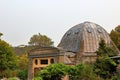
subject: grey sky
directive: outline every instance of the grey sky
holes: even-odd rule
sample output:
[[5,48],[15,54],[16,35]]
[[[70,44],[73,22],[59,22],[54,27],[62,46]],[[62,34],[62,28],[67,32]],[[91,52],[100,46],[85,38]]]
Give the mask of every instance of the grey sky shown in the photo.
[[55,46],[59,43],[62,37],[67,30],[77,24],[81,23],[85,21],[88,21],[96,23],[100,25],[106,29],[109,33],[115,27],[120,24],[120,0],[0,0],[0,32],[2,32],[4,34],[2,38],[10,44],[14,46],[20,45],[23,44],[27,44],[31,36],[38,33],[44,34],[48,36],[55,42]]

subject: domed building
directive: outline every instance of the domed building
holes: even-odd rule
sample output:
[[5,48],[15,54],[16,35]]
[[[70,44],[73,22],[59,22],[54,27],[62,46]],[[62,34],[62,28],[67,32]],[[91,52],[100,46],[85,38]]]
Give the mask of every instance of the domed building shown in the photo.
[[[67,65],[75,65],[81,63],[86,63],[93,62],[95,61],[97,56],[96,51],[97,51],[99,47],[99,43],[101,39],[104,39],[105,43],[110,46],[111,45],[112,45],[117,49],[112,41],[109,36],[109,35],[106,30],[99,25],[91,22],[85,22],[80,24],[79,24],[73,27],[66,32],[61,40],[61,41],[58,45],[58,47],[41,47],[31,50],[28,54],[29,61],[28,70],[28,80],[32,80],[32,79],[37,71],[41,70],[47,66],[54,63],[63,63]],[[66,77],[61,80],[68,80],[68,78]]]
[[71,52],[75,54],[75,58],[76,58],[74,62],[79,63],[79,62],[83,62],[83,63],[95,61],[96,55],[96,53],[94,53],[98,50],[99,46],[99,43],[101,39],[105,40],[106,44],[109,45],[113,45],[113,43],[110,38],[109,35],[105,29],[99,25],[91,22],[83,22],[85,23],[81,23],[73,27],[66,32],[58,46],[59,47],[63,48],[66,52]]

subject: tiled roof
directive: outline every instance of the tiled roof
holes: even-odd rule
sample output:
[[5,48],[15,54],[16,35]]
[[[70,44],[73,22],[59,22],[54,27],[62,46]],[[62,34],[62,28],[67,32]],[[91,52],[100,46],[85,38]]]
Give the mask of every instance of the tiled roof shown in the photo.
[[99,46],[99,42],[101,38],[105,40],[106,44],[110,44],[111,43],[111,39],[110,39],[109,35],[105,29],[99,25],[91,22],[83,22],[85,23],[81,23],[73,27],[66,32],[61,41],[59,45],[57,46],[59,47],[61,47],[66,51],[76,52],[74,53],[79,52],[82,48],[83,50],[83,52],[96,52],[96,50],[97,50]]

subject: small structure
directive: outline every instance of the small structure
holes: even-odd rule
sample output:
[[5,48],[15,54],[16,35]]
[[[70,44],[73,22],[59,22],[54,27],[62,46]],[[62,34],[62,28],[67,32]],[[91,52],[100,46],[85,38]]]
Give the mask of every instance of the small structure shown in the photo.
[[[67,53],[67,56],[65,52],[65,51],[59,48],[53,47],[42,47],[35,49],[29,52],[28,54],[29,60],[28,75],[28,80],[32,80],[32,79],[37,71],[41,70],[42,69],[51,64],[56,63],[64,63],[70,65],[74,65],[72,61],[72,56],[73,56],[75,55],[71,53]],[[69,60],[68,58],[69,55]],[[70,59],[71,57],[71,61]]]
[[[99,25],[91,22],[86,22],[79,24],[73,27],[66,32],[58,46],[59,47],[41,47],[37,49],[35,49],[29,52],[28,56],[29,58],[28,78],[28,80],[32,80],[32,79],[34,76],[36,71],[40,70],[49,65],[55,63],[61,63],[61,62],[67,65],[75,65],[81,63],[86,63],[93,62],[95,61],[97,56],[96,51],[97,51],[99,47],[99,43],[101,39],[104,39],[106,44],[109,46],[114,46],[115,49],[117,50],[117,49],[112,41],[109,36],[109,35],[106,30]],[[63,80],[67,80],[67,77],[66,79]]]

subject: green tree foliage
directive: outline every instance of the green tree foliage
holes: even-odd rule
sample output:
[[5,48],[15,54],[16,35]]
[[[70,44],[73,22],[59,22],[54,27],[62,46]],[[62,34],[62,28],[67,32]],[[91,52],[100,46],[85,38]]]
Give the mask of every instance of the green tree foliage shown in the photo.
[[110,36],[113,41],[120,51],[120,25],[119,25],[114,29],[116,30],[112,30],[110,34]]
[[0,39],[1,37],[1,36],[4,34],[0,33]]
[[40,77],[36,77],[31,80],[44,80]]
[[6,80],[19,80],[15,77],[11,77],[13,78],[9,78]]
[[57,64],[53,64],[47,67],[43,70],[41,70],[38,76],[42,77],[43,79],[44,80],[62,80],[60,79],[66,75],[69,68],[69,67],[61,63]]
[[29,42],[28,43],[33,46],[41,46],[39,47],[43,46],[41,47],[48,46],[52,46],[54,42],[48,37],[46,35],[42,35],[39,33],[40,34],[36,34],[31,37]]
[[[70,79],[71,80],[77,80],[79,77],[79,71],[78,67],[77,67],[75,66],[69,66],[68,72]],[[82,70],[83,66],[81,65],[80,64],[79,68],[81,68]]]
[[114,29],[118,32],[120,32],[120,25],[119,25]]
[[18,69],[23,70],[27,70],[28,66],[28,54],[26,53],[21,54],[23,55],[17,56],[17,61],[18,59],[17,63],[18,61]]
[[23,55],[17,56],[17,61],[18,59],[17,63],[18,61],[17,73],[17,77],[18,77],[22,80],[27,80],[28,72],[28,54],[26,53],[21,54]]
[[28,75],[28,71],[26,70],[19,70],[17,76],[18,78],[19,76],[20,80],[27,80]]
[[[90,64],[84,64],[84,65],[82,64],[83,65],[83,68],[81,69],[78,68],[78,72],[80,73],[78,75],[79,76],[79,79],[78,80],[97,80],[97,77],[96,74],[94,73],[94,71],[93,71],[93,65]],[[78,66],[80,66],[78,65]],[[76,80],[77,80],[77,79]]]
[[97,80],[97,77],[93,70],[93,65],[89,64],[79,64],[75,66],[70,66],[68,74],[70,75],[70,80]]
[[23,45],[23,47],[19,46],[18,47],[14,47],[14,50],[17,55],[17,59],[16,60],[18,64],[16,71],[16,76],[20,78],[22,80],[27,80],[28,64],[28,53],[30,49],[30,47],[26,46]]
[[40,71],[37,77],[33,79],[38,80],[39,80],[40,77],[40,80],[61,80],[61,77],[62,79],[65,75],[69,75],[70,80],[97,80],[96,75],[93,71],[93,66],[90,64],[91,65],[81,64],[74,66],[68,66],[64,64],[58,63],[60,64],[53,64]]
[[116,70],[116,66],[117,66],[115,62],[109,57],[109,51],[111,55],[111,48],[106,46],[106,45],[104,41],[105,40],[101,40],[101,42],[100,42],[98,51],[96,52],[98,56],[96,60],[96,63],[94,65],[94,70],[97,75],[104,79],[110,79],[112,77]]
[[16,67],[17,66],[16,57],[14,53],[13,48],[6,42],[2,40],[0,40],[0,78],[4,77],[8,77],[6,73],[4,72],[7,70],[14,70]]
[[101,39],[101,42],[100,40],[98,51],[96,51],[97,55],[102,56],[108,55],[109,56],[114,56],[118,55],[118,53],[115,48],[115,47],[111,45],[109,46],[108,44],[108,47],[103,39]]

